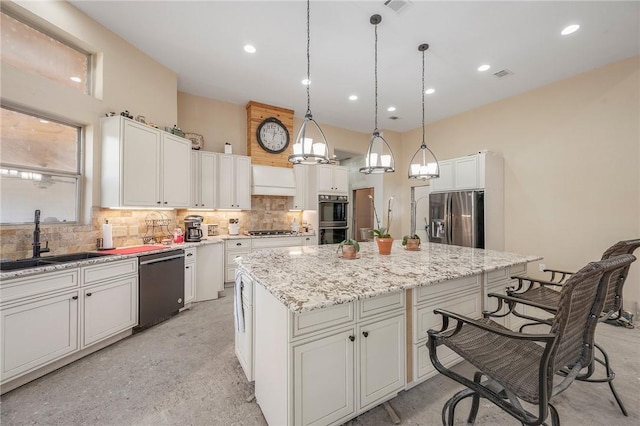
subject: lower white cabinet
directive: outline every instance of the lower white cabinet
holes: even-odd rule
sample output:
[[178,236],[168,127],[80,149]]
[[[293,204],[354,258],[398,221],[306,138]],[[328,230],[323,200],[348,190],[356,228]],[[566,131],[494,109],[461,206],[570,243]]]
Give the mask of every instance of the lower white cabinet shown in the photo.
[[208,244],[196,247],[196,263],[195,302],[217,299],[220,291],[224,290],[224,277],[225,273],[224,256],[224,244]]
[[254,284],[254,371],[256,398],[269,424],[316,425],[339,424],[395,396],[406,384],[406,354],[405,305],[403,292],[329,307],[295,315],[260,285]]
[[196,254],[196,248],[185,249],[185,264],[184,293],[184,303],[186,304],[191,302],[195,300],[196,294],[197,271]]
[[134,275],[114,280],[84,288],[82,293],[83,299],[83,329],[82,349],[124,330],[132,328],[137,324],[138,284],[138,276]]
[[23,303],[15,304],[8,308],[1,310],[0,322],[2,355],[2,383],[29,371],[47,364],[77,351],[79,347],[78,334],[79,291],[75,290]]
[[20,377],[32,372],[32,380],[78,358],[77,351],[83,356],[101,347],[98,343],[110,338],[117,339],[125,336],[124,332],[133,328],[138,322],[138,258],[122,260],[4,280],[0,284],[0,373],[3,393],[25,382]]

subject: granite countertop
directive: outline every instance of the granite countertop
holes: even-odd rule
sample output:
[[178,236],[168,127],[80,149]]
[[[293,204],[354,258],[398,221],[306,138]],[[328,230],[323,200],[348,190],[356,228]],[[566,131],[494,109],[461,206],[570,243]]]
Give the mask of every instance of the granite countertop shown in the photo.
[[[0,273],[0,281],[9,280],[7,279],[29,276],[44,273],[80,267],[111,262],[130,258],[134,258],[151,253],[160,253],[177,249],[184,249],[211,244],[222,244],[224,240],[217,237],[208,237],[198,242],[187,242],[179,244],[174,244],[158,249],[156,245],[150,246],[149,251],[121,255],[117,254],[109,255],[76,261],[24,269],[7,271]],[[42,259],[45,259],[49,256],[42,256]],[[128,247],[118,247],[119,249]],[[130,246],[134,248],[139,246]]]
[[430,243],[423,243],[420,251],[405,251],[399,241],[394,241],[391,256],[379,255],[375,242],[360,243],[359,258],[354,260],[340,258],[336,252],[337,245],[328,245],[260,250],[236,259],[236,263],[258,283],[262,285],[291,311],[298,313],[420,286],[434,284],[444,281],[478,274],[514,265],[540,260],[540,256],[519,254]]
[[230,239],[248,239],[246,238],[253,239],[269,238],[284,237],[295,237],[316,236],[315,232],[300,232],[298,233],[289,234],[269,235],[250,235],[246,234],[232,235],[220,235],[214,238],[220,238],[225,240]]

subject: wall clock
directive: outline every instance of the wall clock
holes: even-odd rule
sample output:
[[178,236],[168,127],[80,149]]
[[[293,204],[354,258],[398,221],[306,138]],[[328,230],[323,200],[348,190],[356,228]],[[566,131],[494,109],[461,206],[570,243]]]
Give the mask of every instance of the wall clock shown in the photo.
[[270,153],[277,154],[286,150],[289,144],[290,138],[289,133],[285,125],[281,121],[274,117],[270,117],[263,120],[259,125],[256,133],[258,144],[266,151]]

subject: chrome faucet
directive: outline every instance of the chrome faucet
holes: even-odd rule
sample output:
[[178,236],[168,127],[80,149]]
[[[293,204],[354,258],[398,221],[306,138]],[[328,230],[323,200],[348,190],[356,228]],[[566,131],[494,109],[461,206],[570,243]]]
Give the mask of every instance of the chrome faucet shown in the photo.
[[33,235],[33,244],[32,242],[33,250],[33,258],[40,258],[41,253],[45,253],[50,251],[48,245],[48,241],[46,241],[45,248],[41,248],[40,237],[40,216],[41,212],[38,208],[35,212],[35,216],[34,221],[35,227]]

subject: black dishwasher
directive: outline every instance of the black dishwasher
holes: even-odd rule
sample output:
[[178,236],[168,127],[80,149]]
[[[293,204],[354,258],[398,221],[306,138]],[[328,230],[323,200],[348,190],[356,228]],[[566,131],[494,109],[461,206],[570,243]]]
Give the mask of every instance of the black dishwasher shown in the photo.
[[180,249],[140,256],[139,261],[139,316],[137,330],[142,330],[163,321],[176,314],[184,305],[184,250]]

